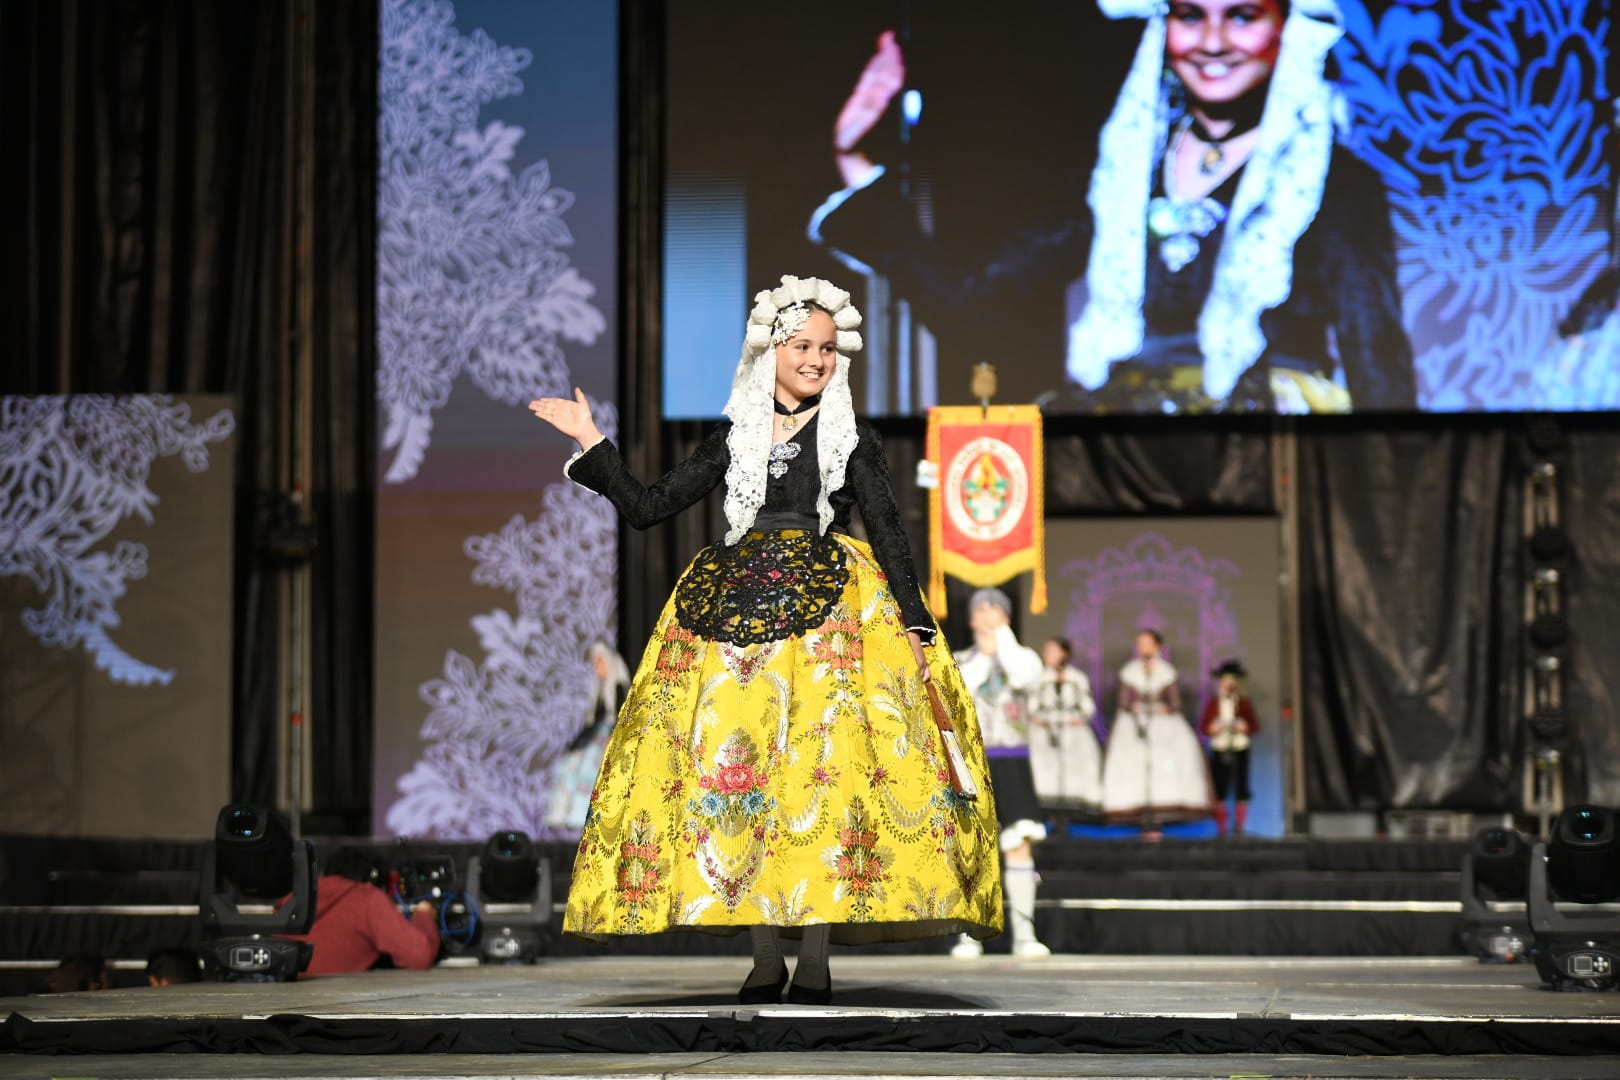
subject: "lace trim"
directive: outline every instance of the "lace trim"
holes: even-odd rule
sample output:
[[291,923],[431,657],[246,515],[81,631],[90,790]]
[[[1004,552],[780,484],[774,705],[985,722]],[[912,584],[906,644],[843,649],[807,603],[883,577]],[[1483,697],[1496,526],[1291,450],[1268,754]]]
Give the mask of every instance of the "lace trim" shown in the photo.
[[[1327,52],[1342,35],[1342,17],[1332,0],[1299,0],[1288,15],[1256,147],[1239,184],[1199,327],[1206,394],[1220,401],[1230,396],[1240,376],[1257,360],[1267,344],[1259,326],[1260,313],[1284,301],[1291,290],[1293,247],[1318,210],[1333,143],[1337,96],[1321,74]],[[1070,377],[1090,391],[1103,386],[1112,363],[1136,355],[1142,348],[1147,218],[1154,163],[1164,154],[1170,110],[1163,83],[1165,23],[1162,7],[1124,0],[1106,0],[1100,5],[1110,17],[1151,14],[1132,67],[1101,136],[1088,196],[1096,228],[1087,273],[1088,304],[1070,331],[1066,363]]]
[[588,449],[577,450],[564,462],[563,471],[566,478],[578,484],[578,481],[573,481],[572,472],[573,467],[581,458],[595,450],[609,440],[605,437]]
[[787,530],[776,532],[751,532],[735,545],[710,545],[700,553],[676,593],[676,619],[683,628],[706,639],[741,645],[764,644],[806,633],[823,624],[842,595],[849,578],[847,556],[841,543],[803,530]]
[[860,314],[849,302],[849,294],[821,280],[784,277],[781,288],[760,293],[752,310],[742,356],[724,414],[733,422],[727,438],[729,456],[724,507],[729,527],[724,543],[736,545],[749,530],[765,499],[773,442],[775,359],[769,337],[780,309],[811,301],[833,312],[838,344],[837,363],[818,412],[817,449],[821,485],[816,502],[821,534],[825,535],[835,516],[829,497],[845,484],[847,463],[859,440],[849,384],[850,352],[860,349]]

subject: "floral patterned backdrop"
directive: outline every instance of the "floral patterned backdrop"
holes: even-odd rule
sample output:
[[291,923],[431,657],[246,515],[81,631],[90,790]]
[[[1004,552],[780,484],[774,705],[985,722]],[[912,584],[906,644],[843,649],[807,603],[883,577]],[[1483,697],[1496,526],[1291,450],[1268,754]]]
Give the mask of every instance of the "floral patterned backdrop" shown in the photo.
[[1335,54],[1352,121],[1352,148],[1380,171],[1390,192],[1406,320],[1418,366],[1420,406],[1429,411],[1620,406],[1620,353],[1606,358],[1612,397],[1559,403],[1559,390],[1534,377],[1553,347],[1555,326],[1609,259],[1613,154],[1606,155],[1610,5],[1602,0],[1411,0],[1359,3],[1341,0],[1348,33]]
[[[595,686],[585,650],[596,639],[612,642],[616,618],[617,523],[609,504],[562,479],[561,464],[569,448],[525,412],[528,400],[584,387],[596,406],[599,427],[615,431],[614,342],[609,327],[613,270],[616,131],[613,126],[617,32],[612,6],[587,2],[516,6],[488,0],[383,0],[381,15],[377,286],[380,414],[378,710],[374,828],[379,832],[471,840],[511,827],[544,834],[550,766],[583,725]],[[502,591],[501,603],[490,610],[488,588]]]

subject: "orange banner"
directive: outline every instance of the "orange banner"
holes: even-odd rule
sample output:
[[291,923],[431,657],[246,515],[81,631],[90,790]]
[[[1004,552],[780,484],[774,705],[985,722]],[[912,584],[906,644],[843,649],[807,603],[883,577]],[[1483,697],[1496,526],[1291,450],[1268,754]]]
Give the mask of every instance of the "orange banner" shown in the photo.
[[1034,573],[1030,607],[1035,614],[1045,610],[1047,603],[1044,557],[1044,471],[1042,417],[1037,406],[949,406],[930,409],[926,454],[937,470],[937,483],[930,494],[930,603],[937,618],[946,614],[945,573],[979,587],[998,585],[1027,570]]

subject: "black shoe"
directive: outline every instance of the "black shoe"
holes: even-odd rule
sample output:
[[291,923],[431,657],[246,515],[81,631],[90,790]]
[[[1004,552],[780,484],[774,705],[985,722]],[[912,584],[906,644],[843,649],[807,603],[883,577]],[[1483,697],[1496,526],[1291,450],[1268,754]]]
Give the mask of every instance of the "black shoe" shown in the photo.
[[780,966],[774,980],[767,974],[762,976],[756,967],[738,992],[738,1001],[743,1004],[760,1004],[777,1003],[782,1000],[782,991],[788,980],[788,972],[785,964]]
[[831,996],[830,975],[827,984],[820,986],[809,986],[801,984],[796,978],[787,991],[785,998],[787,1002],[795,1004],[818,1005],[825,1005],[830,1003]]

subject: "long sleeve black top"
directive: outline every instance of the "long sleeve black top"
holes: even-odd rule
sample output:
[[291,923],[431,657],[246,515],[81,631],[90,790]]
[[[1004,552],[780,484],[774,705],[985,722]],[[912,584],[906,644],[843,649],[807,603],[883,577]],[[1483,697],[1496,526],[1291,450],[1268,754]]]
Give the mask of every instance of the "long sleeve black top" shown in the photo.
[[[887,578],[906,625],[931,643],[936,627],[922,599],[915,566],[896,503],[879,434],[869,423],[857,420],[858,443],[847,464],[845,484],[828,496],[834,513],[831,531],[848,532],[853,509],[859,508],[876,560]],[[644,485],[630,474],[615,446],[605,438],[572,462],[567,473],[574,481],[609,498],[631,526],[642,530],[665,520],[697,503],[723,482],[730,461],[727,440],[729,420],[713,430],[693,454],[651,485]],[[783,528],[818,530],[816,503],[821,488],[815,436],[818,414],[788,441],[800,447],[779,474],[769,474],[765,500],[756,517],[756,529]]]

